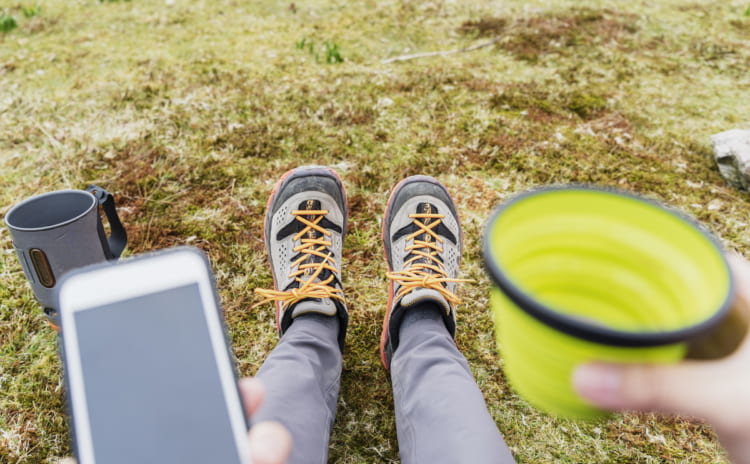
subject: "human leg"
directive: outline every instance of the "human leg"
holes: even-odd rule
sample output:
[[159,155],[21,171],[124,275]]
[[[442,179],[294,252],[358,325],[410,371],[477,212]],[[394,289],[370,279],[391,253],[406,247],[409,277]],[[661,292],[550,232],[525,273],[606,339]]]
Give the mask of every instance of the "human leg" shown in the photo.
[[510,463],[515,462],[488,411],[467,363],[452,340],[456,330],[455,307],[459,301],[454,294],[462,248],[462,234],[455,207],[445,187],[431,177],[415,176],[401,182],[394,190],[389,200],[384,221],[383,236],[390,277],[389,299],[381,343],[381,354],[384,365],[390,370],[393,386],[400,454],[404,464],[431,463]]
[[427,302],[409,310],[402,321],[400,329],[400,343],[392,358],[391,369],[400,454],[403,464],[426,463],[511,463],[515,462],[486,407],[485,401],[474,379],[468,364],[445,327],[437,305]]
[[348,318],[340,277],[342,245],[346,227],[347,212],[345,191],[339,178],[333,171],[319,166],[294,169],[284,175],[277,185],[268,202],[264,233],[274,278],[274,289],[255,289],[265,300],[257,305],[272,301],[276,303],[276,323],[282,338],[256,375],[266,386],[266,398],[254,421],[274,420],[282,423],[292,434],[292,454],[289,463],[323,463],[327,461],[328,439],[334,418],[339,388],[344,340]]
[[306,314],[297,318],[282,337],[279,343],[266,360],[256,375],[266,386],[266,399],[253,420],[257,421],[277,421],[284,425],[291,434],[293,445],[289,463],[327,463],[329,435],[335,416],[340,380],[342,357],[338,344],[339,322],[337,318],[318,314]]

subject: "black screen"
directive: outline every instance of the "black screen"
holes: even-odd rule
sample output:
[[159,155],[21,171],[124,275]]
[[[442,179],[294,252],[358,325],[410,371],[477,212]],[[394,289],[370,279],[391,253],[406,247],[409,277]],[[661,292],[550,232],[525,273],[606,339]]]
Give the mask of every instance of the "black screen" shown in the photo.
[[226,406],[197,284],[185,286],[75,313],[93,445],[96,462],[107,464],[160,463],[239,463]]

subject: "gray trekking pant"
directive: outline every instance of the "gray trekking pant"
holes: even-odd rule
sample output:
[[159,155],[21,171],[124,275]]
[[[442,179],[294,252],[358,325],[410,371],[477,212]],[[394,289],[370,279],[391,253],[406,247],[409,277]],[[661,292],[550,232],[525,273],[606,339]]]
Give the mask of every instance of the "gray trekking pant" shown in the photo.
[[[417,311],[410,317],[411,310],[406,316],[400,330],[400,344],[392,359],[391,370],[399,447],[402,464],[515,463],[513,458],[488,411],[465,358],[461,355],[437,313],[420,315]],[[312,314],[297,317],[256,375],[266,385],[266,399],[253,421],[275,420],[283,424],[291,433],[294,442],[289,464],[318,464],[327,462],[329,435],[335,416],[342,364],[342,357],[337,341],[339,323],[336,318]]]

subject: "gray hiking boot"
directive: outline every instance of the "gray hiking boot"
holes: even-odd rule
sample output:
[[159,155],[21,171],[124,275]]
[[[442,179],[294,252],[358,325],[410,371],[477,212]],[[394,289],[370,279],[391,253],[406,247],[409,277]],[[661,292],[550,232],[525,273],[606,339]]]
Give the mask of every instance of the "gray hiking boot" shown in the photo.
[[388,202],[383,223],[383,237],[385,253],[389,268],[389,299],[383,326],[380,349],[383,364],[389,371],[391,359],[399,343],[399,329],[406,311],[420,303],[431,302],[439,306],[448,331],[454,337],[456,328],[455,308],[459,301],[455,294],[456,283],[463,280],[457,279],[462,251],[462,234],[455,206],[445,187],[434,178],[425,176],[414,176],[401,181],[394,189]]
[[275,289],[258,289],[254,291],[265,299],[256,306],[272,301],[276,304],[276,319],[278,331],[283,334],[292,323],[294,318],[307,313],[316,313],[339,317],[341,322],[339,340],[342,352],[348,319],[341,280],[342,245],[346,229],[348,212],[346,194],[341,179],[335,171],[324,167],[312,166],[296,168],[286,173],[278,182],[268,201],[264,230],[264,237],[271,264]]

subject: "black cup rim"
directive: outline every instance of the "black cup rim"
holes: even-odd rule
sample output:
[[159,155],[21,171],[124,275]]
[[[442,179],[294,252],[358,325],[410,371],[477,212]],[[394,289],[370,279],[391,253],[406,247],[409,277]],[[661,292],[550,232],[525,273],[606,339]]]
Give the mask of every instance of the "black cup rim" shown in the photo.
[[[32,232],[50,230],[70,224],[80,219],[90,212],[97,205],[97,201],[93,194],[84,190],[64,189],[32,196],[22,201],[11,208],[5,216],[4,221],[11,230],[22,232]],[[54,224],[37,227],[20,227],[13,224],[13,215],[19,212],[23,208],[34,202],[41,200],[47,197],[58,195],[64,193],[72,193],[78,195],[83,195],[91,199],[91,204],[81,213],[73,217]]]
[[[656,201],[630,192],[608,187],[584,184],[572,184],[570,185],[555,185],[532,189],[516,195],[495,208],[484,228],[482,251],[484,264],[491,278],[504,294],[522,310],[544,324],[564,333],[583,340],[606,345],[624,347],[650,347],[661,346],[684,342],[701,335],[719,323],[726,315],[732,304],[734,292],[734,280],[723,249],[715,238],[704,227],[688,216]],[[719,309],[710,317],[696,324],[677,330],[639,333],[613,329],[590,323],[555,311],[550,307],[535,300],[512,282],[492,258],[489,234],[490,227],[507,208],[531,196],[562,190],[579,190],[594,191],[628,197],[655,207],[672,215],[694,227],[706,238],[719,254],[727,272],[730,276],[725,297]]]

